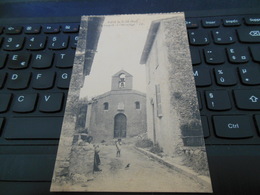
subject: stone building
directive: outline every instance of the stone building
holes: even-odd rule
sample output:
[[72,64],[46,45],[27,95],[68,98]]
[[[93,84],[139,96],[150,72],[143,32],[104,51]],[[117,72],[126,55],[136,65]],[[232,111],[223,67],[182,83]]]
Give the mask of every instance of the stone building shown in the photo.
[[89,135],[93,136],[95,142],[106,141],[111,140],[115,138],[127,138],[139,135],[138,134],[146,132],[146,94],[132,89],[133,85],[133,76],[127,72],[122,70],[112,76],[111,91],[105,93],[93,98],[88,103],[88,108],[86,120],[86,128],[88,129]]
[[[160,20],[152,22],[143,51],[140,63],[146,65],[147,85],[147,133],[149,138],[153,140],[154,143],[159,143],[165,153],[172,155],[179,149],[204,146],[203,134],[200,119],[200,114],[198,108],[198,104],[190,57],[190,55],[186,33],[185,23],[177,17],[176,18]],[[177,31],[174,29],[178,24],[181,30]]]

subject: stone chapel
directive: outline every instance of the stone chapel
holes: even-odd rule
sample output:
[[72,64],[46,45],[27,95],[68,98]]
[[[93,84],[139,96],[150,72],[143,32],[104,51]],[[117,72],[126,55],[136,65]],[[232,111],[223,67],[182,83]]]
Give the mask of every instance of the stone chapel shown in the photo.
[[133,137],[146,132],[147,128],[146,119],[146,94],[133,89],[133,76],[124,70],[121,70],[112,76],[111,90],[105,93],[95,97],[90,101],[88,103],[88,107],[86,119],[86,127],[88,130],[89,135],[93,136],[95,142],[106,141],[121,138],[123,139]]

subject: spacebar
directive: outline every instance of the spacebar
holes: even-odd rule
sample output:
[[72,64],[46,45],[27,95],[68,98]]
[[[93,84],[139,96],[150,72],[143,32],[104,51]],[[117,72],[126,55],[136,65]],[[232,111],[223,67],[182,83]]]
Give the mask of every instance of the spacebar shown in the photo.
[[0,171],[0,181],[51,181],[52,174],[56,156],[55,155],[47,154],[25,154],[13,155],[7,154],[9,155],[0,155],[1,168]]
[[5,139],[59,139],[62,123],[63,117],[26,117],[28,118],[22,117],[15,117],[10,119],[9,119],[7,125],[6,123],[5,133],[4,135]]

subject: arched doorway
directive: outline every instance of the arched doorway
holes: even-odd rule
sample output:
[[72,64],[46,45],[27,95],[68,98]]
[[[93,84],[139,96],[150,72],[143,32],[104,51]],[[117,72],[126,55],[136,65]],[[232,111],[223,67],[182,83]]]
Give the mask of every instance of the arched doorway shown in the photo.
[[114,138],[125,138],[126,136],[126,135],[127,119],[125,115],[121,113],[120,113],[116,115],[115,114],[114,121]]

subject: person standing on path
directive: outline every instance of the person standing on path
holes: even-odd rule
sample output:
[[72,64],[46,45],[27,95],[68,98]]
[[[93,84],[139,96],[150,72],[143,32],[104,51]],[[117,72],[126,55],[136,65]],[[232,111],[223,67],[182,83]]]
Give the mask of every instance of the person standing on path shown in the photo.
[[121,146],[122,142],[121,144],[121,139],[119,139],[115,142],[117,150],[116,155],[116,157],[120,157],[121,155]]
[[94,146],[94,162],[93,173],[98,171],[102,171],[103,170],[99,168],[99,167],[101,163],[99,153],[100,152],[99,145],[95,145],[97,146]]

